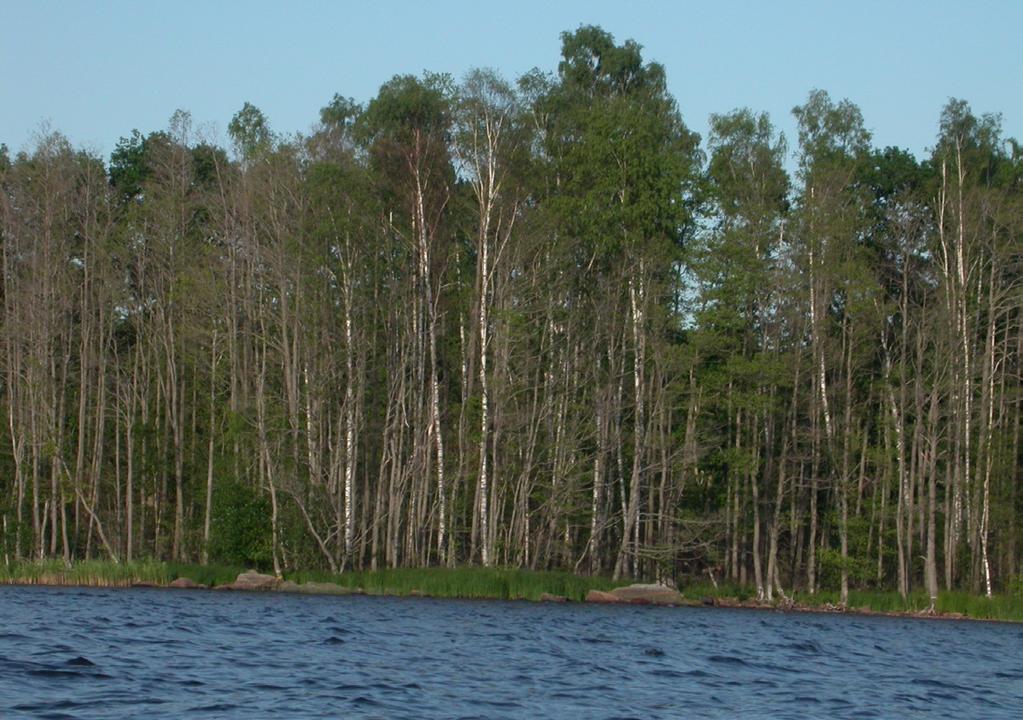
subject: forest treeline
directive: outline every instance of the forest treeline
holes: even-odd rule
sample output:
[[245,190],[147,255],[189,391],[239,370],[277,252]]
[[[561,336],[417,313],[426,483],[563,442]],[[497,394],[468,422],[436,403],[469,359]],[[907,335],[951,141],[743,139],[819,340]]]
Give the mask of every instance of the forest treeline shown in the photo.
[[944,106],[930,157],[874,146],[857,106],[816,90],[794,111],[799,135],[791,149],[766,115],[745,109],[712,116],[705,142],[686,127],[660,66],[595,26],[565,33],[557,73],[532,72],[512,83],[491,71],[394,77],[365,106],[336,95],[305,136],[276,136],[263,113],[247,103],[230,122],[228,148],[199,137],[187,112],[176,112],[165,131],[123,137],[107,162],[48,132],[24,153],[0,152],[2,271],[0,505],[3,559],[107,557],[332,569],[481,564],[653,578],[692,576],[749,583],[767,600],[791,592],[866,587],[997,592],[1020,574],[1023,155],[1017,142],[1001,138],[998,116],[977,116],[959,99]]

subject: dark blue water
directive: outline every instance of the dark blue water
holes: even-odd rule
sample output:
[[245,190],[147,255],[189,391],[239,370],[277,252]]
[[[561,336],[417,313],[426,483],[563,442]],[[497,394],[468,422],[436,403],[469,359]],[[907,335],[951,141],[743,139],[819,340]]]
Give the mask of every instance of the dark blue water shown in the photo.
[[0,587],[0,716],[61,718],[188,717],[574,718],[739,717],[901,718],[916,716],[968,718],[1023,718],[1023,626],[996,624],[720,610],[537,604],[359,597],[323,597],[160,590],[105,590]]

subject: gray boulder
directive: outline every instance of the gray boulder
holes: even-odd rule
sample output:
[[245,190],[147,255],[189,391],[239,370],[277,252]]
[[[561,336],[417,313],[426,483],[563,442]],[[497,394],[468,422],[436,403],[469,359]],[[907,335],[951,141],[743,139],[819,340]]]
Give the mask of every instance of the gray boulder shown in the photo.
[[684,600],[678,590],[665,585],[655,584],[635,584],[627,586],[616,588],[610,592],[620,602],[632,604],[646,604],[672,606],[684,605]]
[[587,593],[586,602],[597,603],[608,603],[646,605],[675,606],[684,605],[685,601],[681,595],[676,589],[661,584],[635,584],[627,586],[616,588],[608,592],[592,590]]
[[221,587],[226,590],[247,591],[268,591],[277,589],[281,581],[277,578],[271,575],[262,574],[254,571],[248,571],[238,575],[237,579],[232,583]]
[[301,594],[343,596],[347,595],[358,594],[359,590],[342,586],[332,583],[308,582],[300,584],[290,581],[283,581],[276,589],[281,592],[285,592]]

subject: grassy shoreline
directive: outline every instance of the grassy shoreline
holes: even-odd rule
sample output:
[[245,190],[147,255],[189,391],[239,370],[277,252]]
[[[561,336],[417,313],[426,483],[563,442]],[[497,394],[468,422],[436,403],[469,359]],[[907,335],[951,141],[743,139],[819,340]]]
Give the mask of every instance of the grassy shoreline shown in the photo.
[[[348,572],[338,575],[320,571],[298,571],[285,573],[283,578],[297,584],[322,583],[369,595],[422,596],[441,598],[539,601],[546,594],[581,603],[589,590],[609,590],[628,582],[613,583],[609,578],[580,576],[565,572],[544,572],[510,569],[467,567],[463,568],[408,568]],[[850,591],[848,607],[840,607],[837,592],[826,591],[811,595],[803,593],[770,604],[756,601],[750,588],[730,585],[713,586],[700,583],[679,587],[686,605],[803,612],[817,612],[1023,622],[1023,596],[997,595],[991,599],[963,592],[941,592],[932,612],[930,599],[923,593],[914,593],[904,600],[896,592]],[[214,565],[207,566],[148,561],[117,564],[106,561],[81,561],[67,568],[61,560],[0,565],[0,585],[84,586],[89,587],[167,587],[179,577],[210,588],[230,584],[246,568]]]
[[812,595],[804,592],[798,592],[787,598],[776,599],[770,603],[755,600],[755,589],[741,586],[723,585],[716,588],[709,585],[695,584],[682,589],[683,597],[690,599],[700,597],[704,604],[712,604],[717,607],[731,607],[801,612],[838,613],[860,615],[989,621],[1023,623],[1023,595],[996,594],[992,598],[960,591],[941,591],[933,606],[927,593],[922,591],[911,592],[905,600],[896,591],[850,590],[847,606],[841,606],[839,591],[825,590]]
[[[518,600],[540,601],[543,594],[558,595],[572,601],[583,601],[589,590],[609,590],[617,585],[606,578],[577,576],[567,572],[538,572],[514,569],[466,567],[462,568],[406,568],[371,571],[353,571],[337,574],[321,571],[286,571],[282,579],[297,583],[327,583],[368,595],[421,596],[444,598]],[[82,561],[67,567],[59,559],[0,566],[0,585],[84,586],[89,587],[130,587],[145,586],[168,587],[177,578],[185,578],[203,586],[214,588],[232,583],[247,568],[215,565],[206,566],[149,561],[116,564],[106,561]]]

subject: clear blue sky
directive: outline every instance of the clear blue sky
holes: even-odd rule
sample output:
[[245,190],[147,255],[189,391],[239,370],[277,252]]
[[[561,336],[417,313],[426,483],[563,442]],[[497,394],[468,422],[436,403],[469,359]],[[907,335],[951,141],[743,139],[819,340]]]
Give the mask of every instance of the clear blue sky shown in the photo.
[[687,124],[705,137],[708,114],[744,106],[767,112],[795,145],[795,132],[790,110],[817,87],[858,104],[878,146],[896,145],[921,154],[934,143],[940,109],[951,95],[969,100],[975,113],[1001,112],[1006,136],[1023,137],[1023,60],[1020,51],[1023,28],[1023,0],[918,1],[900,0],[696,2],[517,0],[501,3],[475,1],[361,2],[178,0],[171,2],[0,1],[0,140],[15,150],[25,147],[44,120],[79,144],[107,156],[118,138],[137,128],[145,132],[164,128],[175,108],[190,110],[197,125],[207,124],[221,132],[246,100],[263,109],[277,132],[306,131],[335,92],[366,102],[393,74],[444,71],[459,77],[471,67],[490,66],[513,78],[533,67],[555,70],[559,56],[561,31],[598,23],[620,40],[632,38],[644,46],[644,56],[662,63]]

